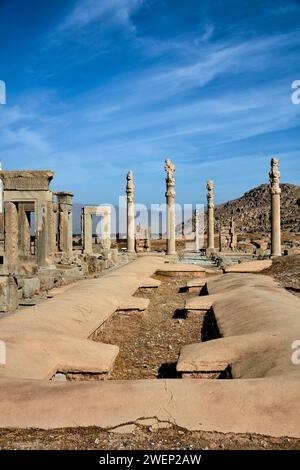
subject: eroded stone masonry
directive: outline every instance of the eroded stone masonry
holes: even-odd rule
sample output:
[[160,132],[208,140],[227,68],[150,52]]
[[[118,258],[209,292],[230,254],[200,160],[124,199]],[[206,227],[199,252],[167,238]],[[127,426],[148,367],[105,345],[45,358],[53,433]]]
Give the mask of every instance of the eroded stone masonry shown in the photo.
[[[118,263],[117,249],[111,247],[110,238],[110,207],[103,206],[95,207],[82,207],[82,235],[79,246],[74,243],[73,234],[73,196],[71,192],[54,191],[49,188],[54,176],[53,171],[1,171],[1,183],[3,191],[3,203],[1,207],[0,220],[1,238],[0,253],[1,266],[0,281],[1,285],[0,312],[11,312],[16,310],[19,305],[26,305],[27,299],[36,299],[40,296],[46,296],[51,289],[98,273]],[[101,216],[101,232],[103,240],[96,240],[92,232],[92,215]],[[93,255],[93,244],[97,241],[97,253]]]
[[[161,228],[158,237],[152,235],[151,219],[138,224],[134,198],[135,186],[132,170],[123,177],[127,198],[125,239],[113,233],[113,206],[107,205],[81,206],[81,233],[74,233],[73,192],[52,190],[54,175],[52,171],[0,171],[3,196],[0,213],[1,270],[0,277],[0,342],[7,355],[0,365],[0,428],[39,428],[48,429],[81,426],[96,426],[119,432],[130,432],[144,426],[155,428],[178,426],[189,431],[217,431],[223,433],[249,433],[300,438],[300,409],[299,366],[292,358],[292,344],[300,335],[298,294],[272,278],[274,266],[282,266],[285,259],[296,264],[298,257],[284,257],[286,242],[293,243],[292,234],[281,234],[279,163],[274,157],[271,162],[269,212],[272,232],[245,236],[237,230],[236,218],[232,215],[220,227],[215,219],[214,194],[218,189],[211,179],[207,181],[207,201],[206,224],[198,211],[186,223],[194,226],[193,236],[186,238],[181,224],[176,223],[175,198],[175,166],[170,159],[165,160],[166,184],[166,226]],[[285,270],[295,277],[295,264]]]
[[[133,172],[129,171],[126,177],[127,211],[127,239],[125,244],[116,237],[111,240],[111,206],[82,206],[81,219],[81,237],[73,233],[73,193],[66,191],[55,191],[49,188],[55,174],[48,170],[5,171],[1,170],[0,235],[1,286],[0,305],[0,312],[10,312],[41,296],[46,296],[51,289],[86,277],[98,275],[104,270],[125,262],[140,253],[154,251],[165,251],[167,255],[175,256],[180,252],[184,254],[189,251],[189,245],[183,234],[176,237],[178,233],[175,217],[175,166],[170,159],[165,159],[166,181],[166,227],[161,229],[161,238],[152,240],[151,226],[143,227],[135,222],[134,187]],[[278,163],[277,158],[272,158],[270,174],[270,202],[271,236],[262,233],[261,238],[245,239],[244,234],[236,233],[234,216],[229,219],[227,226],[220,224],[215,232],[214,201],[214,184],[212,180],[207,181],[207,224],[204,247],[200,245],[199,224],[199,213],[195,212],[195,242],[193,251],[206,257],[219,265],[226,264],[231,255],[231,261],[280,256],[282,252],[280,218],[280,189]],[[100,217],[100,236],[93,233],[93,220],[95,216]],[[166,241],[162,240],[163,231],[166,235]]]

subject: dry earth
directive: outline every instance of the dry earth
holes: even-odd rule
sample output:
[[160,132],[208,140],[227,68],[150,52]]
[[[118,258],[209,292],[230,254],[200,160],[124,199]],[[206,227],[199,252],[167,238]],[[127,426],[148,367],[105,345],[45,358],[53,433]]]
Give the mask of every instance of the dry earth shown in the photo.
[[258,435],[208,432],[192,432],[174,426],[168,429],[153,431],[149,428],[140,427],[137,431],[130,434],[117,434],[94,427],[84,428],[69,428],[46,431],[37,429],[23,430],[0,430],[0,449],[18,449],[25,450],[49,449],[84,450],[88,449],[109,450],[158,450],[162,449],[179,450],[220,450],[229,449],[236,450],[240,449],[247,450],[269,450],[274,449],[289,450],[300,449],[300,440],[288,438],[272,438]]
[[[188,295],[180,290],[185,284],[185,278],[162,278],[162,286],[157,289],[142,289],[136,295],[140,297],[148,297],[151,303],[147,312],[120,312],[112,317],[98,335],[98,340],[120,345],[120,353],[111,379],[150,378],[174,375],[174,365],[181,345],[198,341],[201,327],[200,321],[194,318],[183,320],[181,310]],[[177,449],[201,450],[206,449],[243,449],[247,450],[262,449],[300,449],[300,439],[278,438],[249,434],[225,434],[214,432],[193,432],[174,426],[167,429],[154,430],[150,427],[139,426],[137,430],[130,434],[118,434],[95,427],[56,429],[49,431],[37,429],[24,430],[18,429],[0,429],[0,449],[103,449],[107,450],[136,449]],[[276,259],[272,267],[264,272],[273,276],[285,287],[300,288],[300,255]]]
[[136,296],[150,299],[150,307],[144,312],[117,312],[105,325],[103,329],[98,335],[97,340],[106,343],[117,344],[121,349],[115,364],[111,379],[140,379],[160,377],[176,377],[176,363],[180,349],[183,345],[198,341],[201,329],[201,321],[195,318],[183,320],[182,311],[187,294],[181,291],[186,282],[185,278],[178,279],[155,276],[162,281],[162,285],[156,289],[141,289],[137,292]]
[[265,270],[262,274],[267,274],[272,276],[279,282],[281,286],[286,288],[293,293],[297,294],[297,290],[300,295],[300,255],[295,255],[291,256],[285,256],[274,259],[271,267]]

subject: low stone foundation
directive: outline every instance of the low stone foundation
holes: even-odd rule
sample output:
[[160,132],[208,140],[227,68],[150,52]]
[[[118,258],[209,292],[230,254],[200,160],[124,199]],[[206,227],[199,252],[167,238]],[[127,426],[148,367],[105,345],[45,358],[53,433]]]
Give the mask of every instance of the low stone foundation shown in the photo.
[[95,381],[106,380],[110,377],[110,372],[106,373],[83,372],[59,372],[59,371],[49,380],[56,382],[77,381]]

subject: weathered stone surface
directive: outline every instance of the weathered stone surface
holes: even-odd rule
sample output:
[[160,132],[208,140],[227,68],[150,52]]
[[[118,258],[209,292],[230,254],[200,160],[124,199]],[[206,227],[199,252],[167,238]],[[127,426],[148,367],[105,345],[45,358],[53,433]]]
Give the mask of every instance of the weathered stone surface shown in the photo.
[[225,273],[235,272],[238,273],[244,273],[259,272],[270,267],[272,264],[272,260],[266,259],[268,260],[259,260],[244,262],[235,265],[229,266],[224,269]]
[[18,307],[18,289],[17,284],[15,278],[11,275],[0,276],[0,312],[14,312]]
[[60,251],[64,253],[68,256],[72,256],[73,246],[73,219],[72,214],[73,194],[69,192],[56,192],[57,199],[58,205],[58,232],[59,236],[58,239],[58,247]]
[[4,260],[6,264],[16,264],[18,261],[18,257],[19,253],[18,248],[18,232],[19,234],[18,225],[18,214],[16,205],[12,202],[4,202],[5,218],[5,260]]
[[100,216],[101,220],[100,225],[102,246],[104,250],[110,250],[111,246],[111,206],[98,206],[84,206],[82,209],[81,221],[82,225],[83,254],[84,253],[91,255],[93,254],[92,225],[92,215]]
[[21,285],[23,293],[23,297],[26,298],[30,298],[34,296],[39,294],[41,286],[39,277],[34,277],[32,278],[26,278],[21,281]]
[[23,170],[21,171],[0,171],[0,176],[4,182],[4,186],[6,190],[20,191],[26,190],[35,191],[44,190],[48,190],[50,182],[55,174],[49,170]]
[[[105,373],[109,371],[118,352],[118,347],[111,345],[103,345],[87,339],[98,328],[121,306],[146,307],[147,299],[133,297],[134,292],[143,284],[144,278],[148,278],[163,261],[158,257],[148,257],[143,259],[139,259],[111,273],[96,279],[85,280],[61,290],[59,294],[48,300],[33,307],[27,307],[25,312],[20,310],[13,316],[1,319],[0,339],[6,342],[9,352],[9,360],[5,367],[0,367],[0,380],[4,377],[19,377],[45,380],[50,378],[57,372],[68,372]],[[45,273],[44,282],[49,277]]]

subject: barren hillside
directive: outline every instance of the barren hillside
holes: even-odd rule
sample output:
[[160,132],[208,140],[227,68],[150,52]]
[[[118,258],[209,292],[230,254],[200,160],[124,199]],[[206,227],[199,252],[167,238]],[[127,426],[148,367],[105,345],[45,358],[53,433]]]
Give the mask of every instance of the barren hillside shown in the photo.
[[[239,198],[222,204],[215,207],[216,229],[220,222],[225,226],[229,225],[231,217],[234,219],[237,231],[241,233],[262,232],[270,232],[270,192],[268,184],[264,184],[252,189]],[[281,211],[282,229],[286,232],[291,232],[300,233],[300,186],[292,184],[286,183],[281,185],[282,194],[281,195]],[[181,234],[181,226],[177,226],[177,233]]]
[[[238,231],[245,232],[268,232],[270,229],[270,196],[269,185],[263,184],[247,192],[241,197],[216,207],[215,211],[215,215],[217,222],[221,221],[225,226],[233,215]],[[300,232],[300,186],[287,183],[281,185],[282,194],[281,195],[281,211],[282,229],[285,231],[296,232]]]

